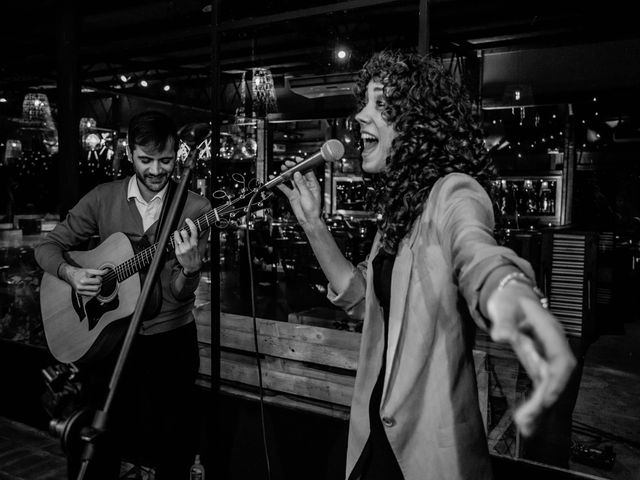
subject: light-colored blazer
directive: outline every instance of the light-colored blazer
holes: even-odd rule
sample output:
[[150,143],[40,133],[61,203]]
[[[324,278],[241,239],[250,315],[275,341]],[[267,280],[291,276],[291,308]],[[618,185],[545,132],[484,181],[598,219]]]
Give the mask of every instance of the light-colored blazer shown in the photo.
[[[439,179],[431,190],[422,215],[399,245],[392,274],[388,347],[380,416],[389,440],[406,480],[444,479],[489,479],[492,475],[487,443],[479,408],[472,350],[474,323],[486,329],[487,321],[479,311],[479,298],[486,298],[483,287],[495,288],[496,282],[491,280],[492,272],[518,268],[535,281],[531,266],[508,248],[498,246],[493,237],[494,218],[490,199],[482,187],[468,175],[455,173]],[[355,318],[364,319],[359,361],[351,410],[346,472],[348,477],[362,452],[370,432],[368,405],[381,366],[384,346],[384,315],[374,292],[371,262],[380,247],[377,235],[368,259],[353,270],[349,286],[342,293],[329,289],[328,298]]]

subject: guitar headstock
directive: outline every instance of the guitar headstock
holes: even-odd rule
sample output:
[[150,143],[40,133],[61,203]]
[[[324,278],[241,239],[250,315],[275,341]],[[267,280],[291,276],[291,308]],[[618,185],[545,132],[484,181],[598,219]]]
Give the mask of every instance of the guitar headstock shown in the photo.
[[265,202],[274,194],[270,191],[261,190],[258,183],[253,180],[247,183],[241,182],[242,187],[239,194],[232,198],[226,190],[222,189],[215,191],[212,195],[214,199],[218,199],[223,201],[220,205],[215,208],[220,218],[215,224],[220,228],[224,228],[233,220],[238,220],[247,215],[247,209],[250,203],[250,213],[254,213],[265,208]]

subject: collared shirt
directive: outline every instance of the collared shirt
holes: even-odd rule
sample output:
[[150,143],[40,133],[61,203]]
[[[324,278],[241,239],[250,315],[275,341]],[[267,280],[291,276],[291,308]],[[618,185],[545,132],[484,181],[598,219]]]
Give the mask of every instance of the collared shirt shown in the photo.
[[164,199],[167,189],[167,185],[148,202],[144,200],[140,191],[135,175],[129,179],[127,198],[129,199],[133,198],[135,200],[136,206],[141,216],[144,230],[145,232],[159,218]]

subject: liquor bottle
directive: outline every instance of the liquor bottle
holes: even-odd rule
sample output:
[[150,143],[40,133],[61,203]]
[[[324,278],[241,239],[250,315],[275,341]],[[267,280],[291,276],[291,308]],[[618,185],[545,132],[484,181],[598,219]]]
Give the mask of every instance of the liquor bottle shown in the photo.
[[532,180],[524,180],[524,192],[525,212],[528,214],[533,214],[537,213],[538,208],[537,207],[536,195],[533,188],[533,184]]
[[498,182],[498,197],[499,201],[498,206],[501,214],[505,216],[508,212],[509,196],[509,191],[507,183],[507,180],[503,179]]
[[200,462],[200,454],[196,454],[194,464],[190,468],[190,480],[205,480],[205,471],[204,467]]
[[540,198],[540,205],[542,213],[547,214],[554,214],[554,203],[548,181],[541,181]]

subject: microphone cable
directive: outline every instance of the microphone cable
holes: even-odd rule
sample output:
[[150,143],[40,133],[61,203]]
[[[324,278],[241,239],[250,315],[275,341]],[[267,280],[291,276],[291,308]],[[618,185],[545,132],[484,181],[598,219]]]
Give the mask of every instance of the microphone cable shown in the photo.
[[267,479],[271,480],[271,471],[265,421],[264,406],[264,389],[262,379],[262,368],[259,350],[257,320],[256,316],[253,260],[251,250],[249,219],[251,208],[255,198],[260,193],[261,189],[260,187],[255,190],[248,203],[246,209],[246,231],[245,238],[247,249],[247,258],[249,265],[249,274],[250,292],[254,342],[255,356],[257,363],[258,374],[260,414],[262,438],[266,464],[267,474]]
[[[247,226],[245,238],[247,249],[247,259],[249,263],[249,276],[251,304],[253,327],[254,346],[258,372],[259,400],[262,435],[264,452],[265,456],[268,480],[271,480],[271,471],[267,438],[266,431],[264,409],[264,390],[262,378],[262,367],[258,342],[258,333],[255,302],[255,288],[254,283],[253,260],[251,252],[250,232],[249,223],[251,208],[256,196],[265,189],[270,189],[276,186],[286,178],[281,175],[256,188],[249,201],[246,208],[246,224]],[[299,171],[304,168],[308,168],[312,166],[317,162],[321,160],[327,161],[331,160],[336,161],[340,159],[344,156],[344,146],[340,141],[333,139],[323,143],[321,150],[288,171],[290,177],[294,171]]]

